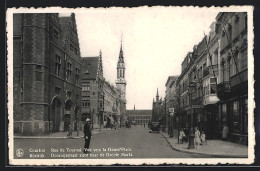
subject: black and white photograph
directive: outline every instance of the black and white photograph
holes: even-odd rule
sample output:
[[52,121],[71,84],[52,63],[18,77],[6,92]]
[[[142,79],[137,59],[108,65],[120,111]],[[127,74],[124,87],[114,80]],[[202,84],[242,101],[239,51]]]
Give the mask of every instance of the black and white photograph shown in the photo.
[[142,6],[134,8],[113,7],[109,8],[63,8],[59,7],[39,8],[9,8],[7,12],[8,90],[8,134],[9,160],[11,165],[96,165],[129,164],[133,165],[152,164],[250,164],[254,162],[255,131],[254,126],[254,68],[253,45],[253,6],[209,7]]

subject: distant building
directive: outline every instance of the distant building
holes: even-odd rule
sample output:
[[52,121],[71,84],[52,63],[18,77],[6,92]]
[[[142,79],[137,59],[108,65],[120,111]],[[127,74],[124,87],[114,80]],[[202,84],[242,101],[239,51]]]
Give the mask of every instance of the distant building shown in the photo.
[[152,117],[152,110],[137,110],[133,109],[135,110],[126,110],[126,114],[128,119],[132,122],[135,121],[136,124],[139,125],[144,125],[144,124],[146,125],[151,121]]
[[121,112],[122,114],[121,107],[122,102],[121,97],[120,90],[119,90],[108,82],[106,81],[104,81],[104,119],[104,126],[109,127],[110,127],[112,122],[116,122],[116,123],[119,127],[121,123]]
[[85,121],[86,118],[90,118],[92,123],[92,127],[95,128],[103,127],[103,122],[104,100],[104,88],[103,90],[104,82],[103,73],[102,54],[100,50],[100,55],[95,57],[82,57],[82,111],[82,121]]
[[13,14],[13,69],[14,111],[14,134],[27,135],[34,135],[47,134],[52,132],[67,131],[69,126],[74,130],[80,129],[81,111],[81,69],[80,52],[75,15],[73,14],[67,17],[59,17],[59,14],[33,13],[28,13],[24,14]]
[[158,87],[157,89],[156,100],[153,99],[152,112],[152,121],[155,122],[159,122],[162,118],[164,114],[164,102],[161,97],[159,100],[159,96]]
[[[170,113],[171,115],[170,109],[176,110],[178,110],[173,108],[175,107],[174,105],[176,100],[176,83],[175,85],[177,78],[178,80],[178,76],[169,76],[167,80],[165,85],[166,87],[165,95],[166,111],[166,130],[168,131],[170,126],[178,127],[177,126],[175,120],[172,118],[177,116],[171,116]],[[174,115],[175,113],[173,110],[172,114]]]

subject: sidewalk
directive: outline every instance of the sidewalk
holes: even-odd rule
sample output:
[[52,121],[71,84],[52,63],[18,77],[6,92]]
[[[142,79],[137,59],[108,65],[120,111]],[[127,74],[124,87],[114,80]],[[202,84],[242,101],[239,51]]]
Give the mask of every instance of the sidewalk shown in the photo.
[[[39,138],[43,139],[41,138],[50,139],[60,139],[69,138],[67,139],[72,138],[83,138],[84,136],[84,135],[83,131],[79,131],[79,135],[77,135],[77,131],[73,131],[72,134],[72,136],[66,136],[68,135],[68,131],[64,131],[66,132],[58,132],[52,133],[48,135],[32,136],[20,136],[14,135],[14,138],[17,139],[29,139],[27,138],[32,139],[32,138],[34,139]],[[108,129],[104,128],[100,128],[102,129],[96,128],[98,129],[93,129],[92,131],[92,135],[95,135],[103,133],[110,131],[113,131],[118,130],[121,128],[114,129],[106,128]]]
[[178,140],[176,136],[175,136],[172,138],[169,137],[167,133],[161,132],[161,133],[168,142],[169,144],[172,148],[173,149],[177,151],[196,154],[205,155],[213,157],[224,157],[243,158],[247,158],[248,156],[248,146],[243,145],[227,141],[217,140],[207,140],[207,145],[202,146],[201,144],[199,147],[199,149],[188,149],[188,143],[178,144]]

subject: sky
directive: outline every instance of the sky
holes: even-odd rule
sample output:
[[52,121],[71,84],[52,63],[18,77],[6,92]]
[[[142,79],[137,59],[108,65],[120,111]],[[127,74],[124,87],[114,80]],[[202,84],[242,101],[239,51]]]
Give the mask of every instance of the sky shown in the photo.
[[98,56],[100,50],[102,51],[103,61],[104,76],[110,83],[115,84],[116,76],[116,67],[119,55],[121,39],[124,53],[124,57],[126,69],[126,82],[127,80],[126,91],[127,109],[133,109],[135,104],[135,109],[152,109],[152,102],[158,88],[160,97],[164,98],[165,92],[165,84],[169,76],[174,75],[179,75],[181,72],[181,63],[188,52],[192,50],[194,45],[198,44],[203,38],[205,31],[206,35],[210,31],[209,27],[219,12],[211,8],[191,8],[169,7],[160,7],[118,8],[92,8],[83,12],[75,13],[81,53],[81,57]]

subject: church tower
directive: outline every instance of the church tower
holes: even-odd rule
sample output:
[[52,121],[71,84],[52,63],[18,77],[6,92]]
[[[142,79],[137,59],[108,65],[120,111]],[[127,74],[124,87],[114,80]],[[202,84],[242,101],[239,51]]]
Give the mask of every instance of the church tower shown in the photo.
[[157,88],[156,101],[157,103],[159,100],[159,95],[158,88]]
[[120,50],[119,57],[117,65],[117,74],[116,87],[121,90],[122,96],[121,96],[122,98],[125,102],[126,104],[126,88],[125,71],[125,66],[123,53],[122,46],[122,39],[121,41],[121,45]]

